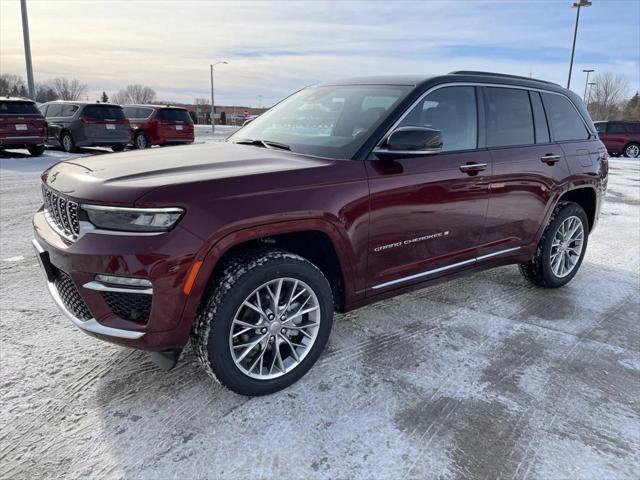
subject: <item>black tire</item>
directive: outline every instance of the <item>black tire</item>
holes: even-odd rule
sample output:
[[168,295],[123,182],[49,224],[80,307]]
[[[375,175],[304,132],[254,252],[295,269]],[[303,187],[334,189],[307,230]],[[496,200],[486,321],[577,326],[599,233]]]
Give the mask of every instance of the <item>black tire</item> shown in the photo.
[[72,153],[78,152],[71,133],[66,131],[61,134],[60,139],[60,144],[62,148],[65,152]]
[[[557,206],[552,215],[536,249],[534,256],[529,262],[520,264],[519,267],[521,272],[524,277],[535,285],[547,288],[557,288],[565,285],[575,276],[580,267],[587,249],[589,229],[588,218],[583,208],[578,204],[571,202],[563,202]],[[563,222],[567,219],[573,216],[577,217],[580,221],[584,232],[582,249],[577,262],[570,273],[563,277],[557,276],[553,271],[551,264],[551,247],[555,236]]]
[[134,148],[139,149],[143,149],[150,148],[151,145],[149,144],[148,139],[144,133],[143,132],[139,132],[135,135],[134,140]]
[[125,145],[115,145],[111,146],[112,151],[116,152],[120,152],[124,151],[125,147]]
[[[331,331],[333,319],[333,300],[330,285],[320,270],[302,257],[278,249],[268,249],[233,258],[224,268],[220,276],[215,279],[204,299],[195,320],[191,338],[194,349],[202,365],[208,374],[227,388],[242,395],[255,396],[270,394],[286,388],[298,380],[315,364],[325,347]],[[312,289],[318,300],[320,315],[320,323],[315,341],[306,355],[294,369],[274,379],[255,379],[241,371],[232,358],[229,341],[233,319],[246,298],[265,282],[282,277],[300,280]]]
[[45,146],[43,145],[36,145],[38,146],[33,146],[28,148],[28,150],[31,156],[39,156],[43,154],[45,150]]
[[624,149],[624,156],[628,157],[629,158],[639,158],[640,156],[640,145],[637,143],[631,143],[627,145],[626,145]]

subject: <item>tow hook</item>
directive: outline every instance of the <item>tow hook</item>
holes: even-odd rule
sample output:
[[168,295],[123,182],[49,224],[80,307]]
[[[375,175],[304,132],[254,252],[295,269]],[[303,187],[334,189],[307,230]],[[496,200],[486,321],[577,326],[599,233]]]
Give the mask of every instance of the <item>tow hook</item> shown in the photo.
[[174,368],[177,364],[181,354],[182,349],[177,349],[173,350],[152,352],[151,353],[151,359],[159,368],[163,370],[168,371]]

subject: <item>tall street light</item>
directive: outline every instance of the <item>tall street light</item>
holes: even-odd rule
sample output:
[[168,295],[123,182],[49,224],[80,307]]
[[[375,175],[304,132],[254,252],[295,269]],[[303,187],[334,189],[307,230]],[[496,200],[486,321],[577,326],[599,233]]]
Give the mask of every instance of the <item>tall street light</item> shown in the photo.
[[26,0],[21,0],[21,10],[23,33],[26,66],[29,97],[30,99],[35,101],[35,92],[32,65],[30,43],[28,20]]
[[580,9],[583,7],[587,7],[592,5],[591,1],[585,0],[579,0],[572,3],[572,8],[577,8],[577,12],[574,32],[570,63],[569,68],[569,72],[567,85],[567,89],[569,89],[571,80],[572,70],[574,58],[575,49],[577,34],[579,20],[580,14]]
[[587,100],[586,104],[588,105],[591,99],[592,88],[597,84],[594,82],[589,82],[588,85],[589,86]]
[[210,65],[211,87],[211,115],[212,133],[215,133],[215,113],[214,92],[214,67],[219,64],[229,64],[225,61],[219,61]]
[[585,87],[583,97],[583,101],[586,102],[587,89],[589,82],[589,77],[590,73],[594,72],[594,69],[583,69],[582,71],[587,74],[586,76]]

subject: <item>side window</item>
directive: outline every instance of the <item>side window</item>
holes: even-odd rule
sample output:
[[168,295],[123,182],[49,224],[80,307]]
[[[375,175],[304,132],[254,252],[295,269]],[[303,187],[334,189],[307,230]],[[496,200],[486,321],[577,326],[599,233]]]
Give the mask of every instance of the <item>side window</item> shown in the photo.
[[76,105],[70,105],[66,104],[62,106],[62,110],[60,116],[67,117],[72,117],[78,109],[79,107]]
[[583,140],[588,139],[590,135],[582,119],[573,105],[566,97],[557,94],[543,93],[542,95],[545,109],[550,122],[553,135],[555,141]]
[[137,108],[136,111],[136,118],[138,118],[145,119],[149,117],[153,111],[153,109],[147,108]]
[[489,87],[485,89],[486,109],[486,136],[487,147],[530,145],[534,143],[534,128],[532,111],[528,91],[519,89]]
[[626,130],[624,124],[616,123],[610,123],[608,126],[607,132],[609,133],[618,134],[622,134],[626,133]]
[[47,110],[49,106],[48,104],[44,104],[46,105],[41,105],[39,108],[42,114],[42,115],[46,117],[47,113]]
[[606,131],[607,124],[603,122],[598,122],[600,123],[595,123],[595,126],[598,133],[605,133]]
[[535,138],[537,144],[549,143],[550,139],[548,125],[541,98],[539,92],[531,91],[529,93],[534,114]]
[[53,103],[55,104],[50,104],[47,110],[47,114],[46,117],[48,118],[61,116],[61,115],[63,104],[57,104]]
[[627,124],[627,131],[630,133],[640,133],[640,123],[631,123]]
[[443,151],[467,150],[477,148],[477,111],[475,91],[475,87],[467,86],[453,86],[435,90],[426,96],[419,104],[414,107],[398,126],[419,126],[433,128],[441,131],[443,140]]

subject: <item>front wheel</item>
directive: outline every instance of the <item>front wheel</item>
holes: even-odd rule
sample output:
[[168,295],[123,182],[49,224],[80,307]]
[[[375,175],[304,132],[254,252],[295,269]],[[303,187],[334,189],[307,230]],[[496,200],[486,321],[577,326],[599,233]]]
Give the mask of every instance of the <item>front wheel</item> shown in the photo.
[[39,156],[43,154],[45,150],[45,146],[43,145],[36,145],[38,146],[33,146],[28,148],[28,150],[31,156]]
[[631,143],[625,147],[624,154],[627,157],[632,158],[636,158],[640,157],[640,145],[636,143]]
[[206,371],[228,388],[242,395],[255,396],[273,393],[289,386],[302,377],[316,363],[328,340],[333,322],[333,300],[330,286],[321,271],[302,257],[280,250],[272,249],[233,259],[215,281],[215,286],[199,310],[192,334],[192,342],[199,359]]
[[581,206],[573,202],[561,203],[556,207],[537,247],[533,258],[529,262],[520,264],[520,270],[525,278],[536,285],[548,288],[558,288],[568,283],[576,274],[581,264],[586,251],[589,229],[588,220],[585,212]]

